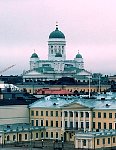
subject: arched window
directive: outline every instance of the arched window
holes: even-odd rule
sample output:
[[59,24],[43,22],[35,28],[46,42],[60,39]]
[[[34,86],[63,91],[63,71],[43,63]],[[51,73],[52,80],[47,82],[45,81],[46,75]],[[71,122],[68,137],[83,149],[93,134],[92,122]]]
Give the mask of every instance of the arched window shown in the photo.
[[51,54],[53,54],[53,50],[51,50]]
[[7,141],[10,141],[10,136],[8,134],[7,139]]
[[14,134],[13,136],[13,141],[17,140],[16,139],[16,136]]

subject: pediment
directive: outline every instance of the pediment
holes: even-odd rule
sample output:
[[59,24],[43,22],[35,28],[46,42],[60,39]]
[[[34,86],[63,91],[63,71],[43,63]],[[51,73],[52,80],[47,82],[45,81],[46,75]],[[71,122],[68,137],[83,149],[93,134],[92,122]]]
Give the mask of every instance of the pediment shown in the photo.
[[85,109],[90,108],[85,105],[83,105],[79,103],[72,103],[70,104],[64,105],[63,108],[67,108],[70,109],[68,108],[81,109]]

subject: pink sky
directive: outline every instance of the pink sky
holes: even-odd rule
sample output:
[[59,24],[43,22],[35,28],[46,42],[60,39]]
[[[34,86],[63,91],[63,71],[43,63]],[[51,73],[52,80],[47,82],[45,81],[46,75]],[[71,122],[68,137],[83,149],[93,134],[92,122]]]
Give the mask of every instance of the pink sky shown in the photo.
[[55,29],[55,24],[57,20],[59,23],[59,28],[65,35],[67,43],[66,49],[67,53],[67,59],[73,59],[77,53],[79,49],[84,59],[85,65],[85,69],[92,72],[100,72],[104,74],[116,74],[116,66],[115,68],[116,60],[116,7],[116,0],[53,0],[1,0],[0,3],[0,52],[1,57],[0,62],[0,70],[1,70],[13,64],[17,65],[3,74],[14,75],[18,75],[22,74],[23,70],[29,70],[29,59],[35,48],[36,53],[39,55],[40,59],[47,59],[47,55],[48,51],[47,43],[49,34]]

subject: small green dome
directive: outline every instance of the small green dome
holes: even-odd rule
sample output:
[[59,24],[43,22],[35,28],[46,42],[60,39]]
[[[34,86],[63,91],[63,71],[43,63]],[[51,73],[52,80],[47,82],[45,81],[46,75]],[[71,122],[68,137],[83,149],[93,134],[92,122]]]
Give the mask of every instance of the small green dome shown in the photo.
[[38,58],[38,55],[35,53],[33,53],[31,57],[32,58]]
[[76,58],[82,58],[82,55],[78,53],[76,56]]
[[56,53],[55,57],[62,57],[62,54],[60,53]]
[[58,27],[57,25],[55,31],[51,32],[49,36],[49,40],[51,38],[61,38],[65,39],[65,35],[60,31],[59,32]]

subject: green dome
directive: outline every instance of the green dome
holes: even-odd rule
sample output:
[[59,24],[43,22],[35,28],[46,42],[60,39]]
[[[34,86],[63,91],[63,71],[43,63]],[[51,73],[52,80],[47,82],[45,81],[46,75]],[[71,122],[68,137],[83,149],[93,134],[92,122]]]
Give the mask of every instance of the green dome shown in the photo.
[[62,54],[60,53],[56,53],[55,57],[62,57]]
[[38,58],[38,55],[35,53],[33,53],[31,57],[32,58]]
[[82,58],[82,55],[78,53],[76,56],[76,58]]
[[56,25],[56,30],[50,33],[49,38],[49,39],[52,38],[64,38],[65,40],[65,38],[64,34],[60,31],[59,31],[57,26]]

